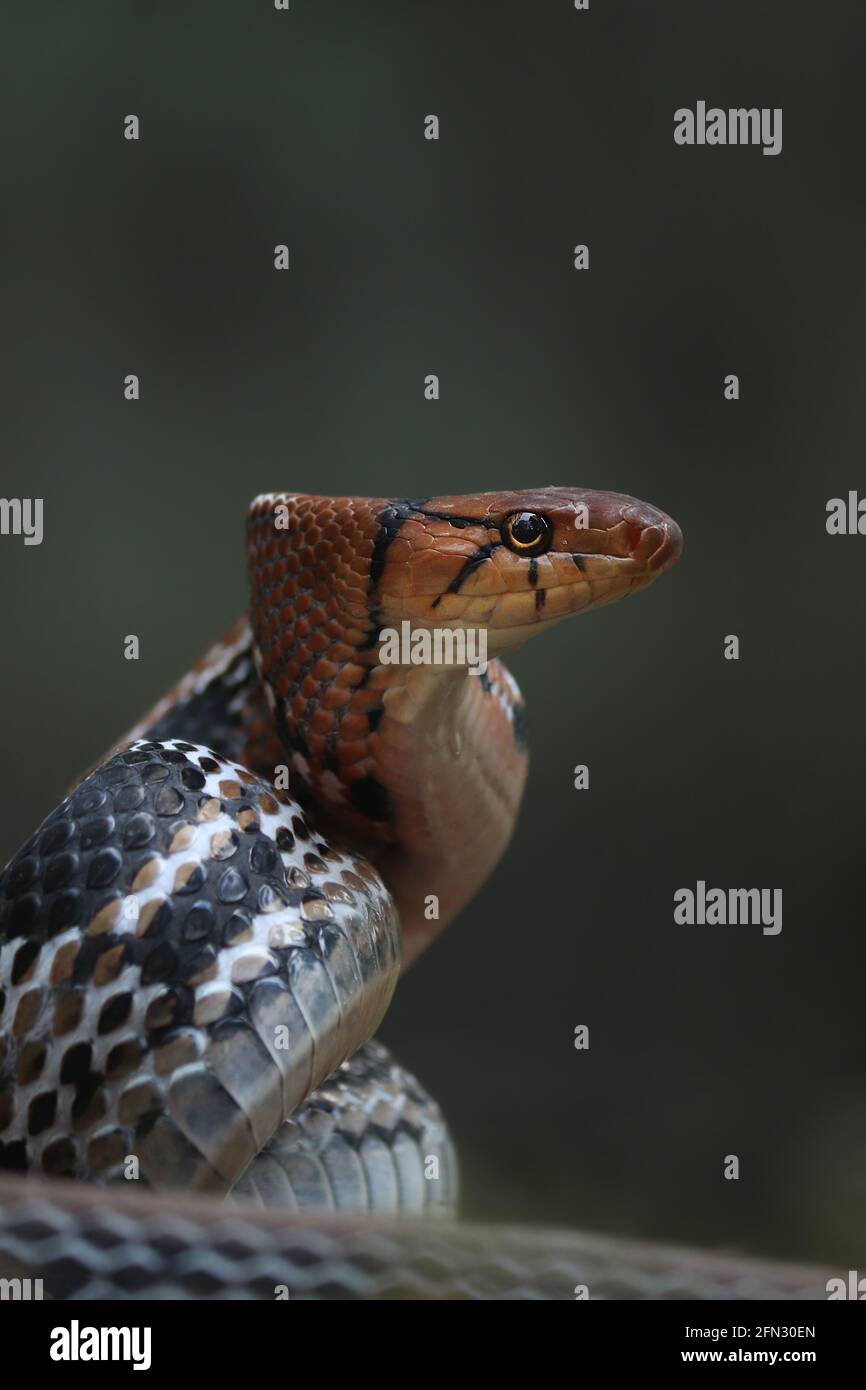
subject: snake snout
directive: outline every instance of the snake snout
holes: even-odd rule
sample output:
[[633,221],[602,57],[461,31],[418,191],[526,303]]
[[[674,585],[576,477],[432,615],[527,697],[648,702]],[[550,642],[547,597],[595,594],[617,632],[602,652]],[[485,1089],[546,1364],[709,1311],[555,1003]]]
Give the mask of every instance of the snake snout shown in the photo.
[[681,528],[670,518],[660,513],[660,520],[643,528],[634,556],[643,560],[647,569],[656,575],[670,568],[682,553],[683,539]]
[[594,492],[577,495],[588,518],[588,531],[595,536],[594,550],[611,558],[634,561],[654,577],[674,563],[682,551],[683,539],[681,530],[673,519],[656,507],[633,497],[609,492]]

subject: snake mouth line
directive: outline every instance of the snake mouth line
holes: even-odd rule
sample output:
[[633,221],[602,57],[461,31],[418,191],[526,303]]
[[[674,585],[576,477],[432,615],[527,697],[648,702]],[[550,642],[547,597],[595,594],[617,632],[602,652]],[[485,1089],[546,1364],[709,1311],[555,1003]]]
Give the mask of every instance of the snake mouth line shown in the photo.
[[[636,588],[653,580],[676,562],[683,549],[682,532],[675,522],[665,517],[664,522],[644,525],[624,519],[606,533],[588,536],[589,548],[569,551],[552,551],[539,562],[532,562],[527,585],[517,588],[504,577],[497,583],[492,563],[499,546],[481,547],[464,562],[458,575],[444,590],[416,591],[412,597],[420,601],[429,600],[430,611],[439,610],[444,600],[461,598],[471,605],[487,602],[517,600],[529,591],[535,594],[539,608],[555,593],[592,587],[592,581],[613,580],[617,575]],[[552,576],[563,574],[562,562],[570,561],[575,573],[562,578]]]

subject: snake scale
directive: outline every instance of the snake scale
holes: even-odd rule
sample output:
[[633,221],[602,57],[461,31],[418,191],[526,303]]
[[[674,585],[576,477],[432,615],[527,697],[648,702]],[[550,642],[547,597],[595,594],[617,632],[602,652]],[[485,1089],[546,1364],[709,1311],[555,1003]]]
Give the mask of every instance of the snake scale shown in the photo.
[[[453,1223],[457,1169],[450,1137],[435,1102],[373,1039],[399,977],[490,876],[512,833],[528,769],[523,701],[500,656],[564,619],[642,589],[675,561],[683,543],[675,522],[650,505],[615,493],[547,487],[533,491],[400,499],[270,494],[255,499],[248,514],[249,611],[53,811],[0,875],[0,1269],[37,1272],[55,1297],[272,1297],[278,1285],[301,1297],[570,1297],[584,1283],[593,1297],[821,1296],[821,1274],[560,1233],[485,1230]],[[491,660],[486,667],[384,658],[384,634],[406,629],[411,639],[440,631],[483,634]]]

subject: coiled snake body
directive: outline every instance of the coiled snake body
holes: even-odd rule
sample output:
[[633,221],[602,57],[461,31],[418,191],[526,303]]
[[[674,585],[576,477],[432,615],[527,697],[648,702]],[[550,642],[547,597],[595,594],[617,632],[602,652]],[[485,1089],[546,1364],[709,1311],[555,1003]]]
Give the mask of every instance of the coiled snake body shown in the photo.
[[[400,974],[489,876],[510,837],[527,773],[525,723],[519,691],[497,657],[562,619],[642,588],[676,560],[682,541],[674,522],[650,506],[616,494],[552,488],[529,492],[401,500],[274,495],[257,498],[249,512],[250,612],[48,817],[0,875],[0,1170],[0,1265],[53,1272],[55,1294],[266,1294],[285,1283],[297,1292],[382,1296],[419,1291],[415,1258],[435,1244],[451,1253],[431,1294],[566,1296],[590,1267],[600,1292],[699,1289],[698,1275],[671,1275],[675,1258],[569,1237],[493,1236],[405,1218],[447,1212],[455,1198],[455,1165],[450,1141],[436,1106],[372,1039]],[[410,638],[437,630],[483,632],[492,661],[479,676],[465,666],[383,660],[383,634],[407,626]],[[706,1289],[784,1286],[784,1277],[706,1262],[698,1267]],[[214,1231],[230,1231],[236,1259],[217,1258]],[[395,1229],[367,1224],[359,1214],[403,1216]],[[375,1231],[391,1253],[364,1263]],[[109,1184],[97,1202],[90,1188],[44,1178]],[[284,1210],[257,1223],[252,1203]],[[157,1193],[212,1193],[211,1203]]]

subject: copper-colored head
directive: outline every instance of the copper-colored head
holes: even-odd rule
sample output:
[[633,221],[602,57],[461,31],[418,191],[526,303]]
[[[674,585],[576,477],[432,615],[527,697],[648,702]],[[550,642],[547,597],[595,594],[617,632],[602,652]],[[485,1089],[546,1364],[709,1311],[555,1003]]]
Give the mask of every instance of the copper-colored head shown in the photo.
[[308,629],[336,619],[361,645],[365,633],[406,620],[414,627],[485,627],[491,654],[512,648],[557,620],[610,602],[646,586],[676,560],[682,548],[682,535],[674,520],[653,506],[626,495],[584,489],[551,487],[542,489],[414,499],[332,498],[276,493],[257,498],[250,510],[250,554],[254,621],[260,646],[288,645],[288,631],[300,619]]
[[408,616],[415,626],[485,626],[491,651],[503,651],[522,642],[535,631],[565,617],[611,601],[646,586],[676,560],[682,548],[682,535],[676,523],[661,511],[632,497],[608,492],[552,487],[544,489],[425,499],[392,506],[406,509],[395,517],[395,534],[389,542],[378,601],[383,621]]

